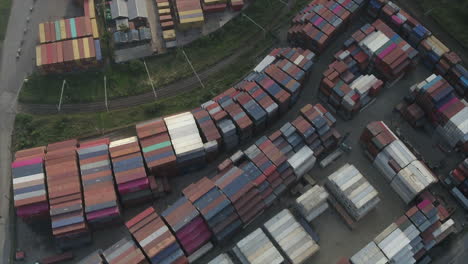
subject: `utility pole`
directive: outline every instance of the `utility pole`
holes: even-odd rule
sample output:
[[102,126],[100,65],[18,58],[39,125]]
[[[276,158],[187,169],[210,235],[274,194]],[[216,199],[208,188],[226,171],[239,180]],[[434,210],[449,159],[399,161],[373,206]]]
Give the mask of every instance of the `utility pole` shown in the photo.
[[240,13],[243,14],[241,15],[245,17],[253,23],[258,27],[265,33],[266,33],[266,30],[261,26],[257,23],[251,18],[244,13]]
[[104,78],[104,82],[105,98],[105,105],[108,113],[109,110],[108,107],[107,92],[107,80],[105,75]]
[[182,51],[185,57],[193,72],[197,78],[200,84],[204,89],[205,87],[202,81],[197,73],[190,60],[186,54],[183,48],[182,47]]
[[157,99],[157,94],[153,83],[148,69],[147,65],[145,60],[143,60],[144,64],[148,77],[148,78],[150,82],[150,84],[152,88],[155,99]]
[[66,80],[64,80],[62,85],[60,97],[59,101],[58,110],[60,113],[62,101],[64,88],[66,83]]

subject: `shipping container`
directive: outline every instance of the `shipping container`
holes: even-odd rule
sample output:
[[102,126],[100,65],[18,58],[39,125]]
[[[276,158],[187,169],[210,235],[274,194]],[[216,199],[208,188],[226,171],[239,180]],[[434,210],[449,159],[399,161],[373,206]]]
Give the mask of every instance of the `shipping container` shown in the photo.
[[245,264],[254,263],[270,263],[281,264],[286,262],[278,250],[264,233],[260,227],[247,236],[241,240],[236,244],[232,250],[237,257],[241,263]]

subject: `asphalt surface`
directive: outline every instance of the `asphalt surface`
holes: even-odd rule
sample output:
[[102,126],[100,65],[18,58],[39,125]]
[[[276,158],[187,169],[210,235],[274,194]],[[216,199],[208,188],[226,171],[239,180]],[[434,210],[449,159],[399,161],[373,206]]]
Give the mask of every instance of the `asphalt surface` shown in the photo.
[[[38,37],[38,23],[41,22],[67,15],[76,15],[76,11],[71,4],[71,0],[43,0],[39,1],[34,5],[32,0],[17,0],[13,2],[6,35],[3,47],[1,59],[0,88],[0,129],[0,190],[2,194],[0,200],[0,261],[3,263],[9,263],[9,258],[12,251],[11,240],[11,232],[14,228],[14,219],[10,216],[14,216],[10,211],[10,198],[11,186],[10,168],[11,156],[10,147],[15,115],[16,115],[17,97],[23,81],[26,76],[32,72],[33,68],[33,59],[35,56],[35,47]],[[20,45],[22,49],[21,57],[17,60],[16,53]],[[30,6],[34,6],[34,10],[30,12]],[[28,16],[31,20],[27,23]],[[27,31],[23,33],[25,27]],[[21,40],[25,40],[22,45]]]

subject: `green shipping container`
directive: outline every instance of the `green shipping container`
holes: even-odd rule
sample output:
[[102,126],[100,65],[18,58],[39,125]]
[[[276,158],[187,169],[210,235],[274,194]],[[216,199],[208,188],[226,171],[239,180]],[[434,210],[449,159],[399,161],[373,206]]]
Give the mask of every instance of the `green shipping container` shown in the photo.
[[61,34],[60,21],[55,21],[55,28],[56,36],[56,40],[59,41],[62,39],[61,36]]
[[75,18],[71,18],[70,21],[70,25],[72,38],[77,38],[77,32],[76,27]]

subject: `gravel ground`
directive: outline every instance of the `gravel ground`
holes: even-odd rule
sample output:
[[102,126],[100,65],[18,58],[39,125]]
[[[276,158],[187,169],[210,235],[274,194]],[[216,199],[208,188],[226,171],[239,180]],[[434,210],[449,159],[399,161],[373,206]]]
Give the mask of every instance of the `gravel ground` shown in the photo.
[[[408,92],[409,86],[426,78],[430,73],[421,65],[392,87],[384,90],[373,104],[351,121],[338,120],[337,128],[342,133],[350,132],[348,140],[353,149],[351,153],[345,155],[325,169],[314,168],[310,173],[320,184],[334,171],[345,163],[350,163],[355,165],[379,192],[381,202],[377,208],[357,223],[357,228],[352,231],[346,226],[338,214],[331,208],[313,222],[312,226],[319,233],[321,250],[307,262],[321,264],[334,263],[342,256],[350,256],[360,249],[408,208],[364,155],[358,143],[358,138],[365,125],[372,121],[383,120],[392,127],[399,126],[403,134],[428,161],[438,161],[445,159],[446,167],[442,174],[454,167],[462,158],[452,153],[447,159],[445,154],[434,147],[436,140],[430,137],[428,133],[412,129],[392,111],[394,106],[399,103]],[[309,103],[314,104],[318,102],[317,94],[321,74],[332,60],[333,54],[339,50],[344,40],[365,22],[358,22],[335,40],[315,65],[298,103],[270,129],[264,133],[269,134],[287,121],[294,119],[302,106]],[[16,228],[17,234],[17,247],[26,251],[28,264],[41,257],[53,254],[57,252],[53,244],[53,239],[47,223],[38,223],[32,227],[19,221]],[[222,246],[218,246],[202,258],[198,263],[205,263],[220,253],[229,250],[235,243],[261,225],[279,211],[290,206],[295,197],[288,194],[281,198],[278,204],[267,210],[251,224],[228,241]],[[172,180],[173,192],[163,199],[158,200],[153,204],[159,213],[179,197],[181,189],[204,176],[212,176],[216,165],[229,154],[225,154],[205,169],[197,173],[179,177]],[[105,249],[129,233],[122,225],[94,232],[92,244],[79,250],[74,251],[77,260],[99,248]],[[124,218],[129,219],[149,204],[124,211]],[[442,195],[447,196],[446,192],[440,188],[436,188]],[[130,134],[127,129],[122,135],[112,134],[116,137]],[[244,145],[242,149],[251,144],[253,140]]]

